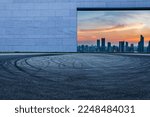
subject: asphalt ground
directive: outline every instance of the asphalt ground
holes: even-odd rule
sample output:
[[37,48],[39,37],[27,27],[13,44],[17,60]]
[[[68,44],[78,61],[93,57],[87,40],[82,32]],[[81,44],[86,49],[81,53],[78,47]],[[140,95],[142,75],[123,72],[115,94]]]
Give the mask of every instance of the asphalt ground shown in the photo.
[[14,55],[10,54],[4,55],[0,55],[0,99],[11,100],[48,100],[83,100],[81,99],[88,100],[133,100],[145,100],[150,99],[150,56],[143,54],[98,54],[82,53],[74,54],[76,53],[60,54],[50,54],[16,54]]

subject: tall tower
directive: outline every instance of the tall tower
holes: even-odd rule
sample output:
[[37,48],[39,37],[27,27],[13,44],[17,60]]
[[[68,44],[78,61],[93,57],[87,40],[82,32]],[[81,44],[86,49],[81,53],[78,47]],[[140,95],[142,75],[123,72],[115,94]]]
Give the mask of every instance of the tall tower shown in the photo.
[[99,52],[100,52],[100,40],[98,38],[97,43],[97,47],[96,51]]
[[144,53],[144,36],[142,35],[140,35],[140,40],[138,44],[138,52],[142,53],[143,51]]
[[107,52],[112,52],[111,42],[108,42],[107,45]]
[[125,49],[126,52],[129,52],[129,44],[130,43],[126,42]]
[[102,46],[101,44],[102,52],[105,52],[105,38],[102,38],[101,41]]
[[130,52],[134,52],[134,44],[131,44],[130,47]]
[[100,40],[98,38],[97,43],[97,48],[100,48]]
[[148,43],[147,52],[150,52],[150,40]]
[[119,44],[119,52],[125,52],[125,42],[124,41],[120,41]]

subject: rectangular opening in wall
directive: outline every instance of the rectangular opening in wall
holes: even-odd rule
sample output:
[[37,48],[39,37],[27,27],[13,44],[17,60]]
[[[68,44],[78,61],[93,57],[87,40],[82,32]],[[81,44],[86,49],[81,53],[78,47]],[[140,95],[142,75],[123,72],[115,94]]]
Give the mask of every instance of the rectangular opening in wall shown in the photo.
[[77,17],[78,25],[78,31],[77,29],[78,35],[78,52],[112,52],[110,53],[118,52],[128,52],[137,53],[137,52],[141,53],[145,53],[150,52],[150,19],[150,9],[148,8],[123,8],[117,9],[113,8],[109,9],[91,8],[78,8],[78,19]]

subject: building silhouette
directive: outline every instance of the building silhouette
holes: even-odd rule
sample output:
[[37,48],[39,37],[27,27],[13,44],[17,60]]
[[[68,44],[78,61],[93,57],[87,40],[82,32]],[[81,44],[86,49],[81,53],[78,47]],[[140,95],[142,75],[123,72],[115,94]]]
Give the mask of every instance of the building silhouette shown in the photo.
[[148,43],[147,52],[150,53],[150,40]]
[[99,38],[98,40],[97,38],[96,45],[79,45],[77,48],[78,52],[102,52],[102,53],[106,52],[111,53],[109,52],[115,53],[119,52],[120,53],[128,52],[129,53],[139,52],[140,53],[146,52],[150,53],[150,41],[148,42],[148,46],[146,47],[144,47],[144,36],[142,35],[140,35],[140,41],[138,42],[138,46],[134,46],[134,44],[130,44],[129,46],[129,42],[121,41],[119,41],[119,46],[114,45],[113,46],[111,42],[107,42],[107,47],[106,44],[106,40],[105,38],[101,38],[101,42]]
[[108,42],[107,45],[107,52],[112,52],[111,42]]
[[100,48],[100,40],[98,38],[97,43],[97,48]]
[[142,34],[140,37],[140,41],[138,43],[138,52],[140,53],[144,52],[144,36]]
[[125,52],[129,52],[129,44],[130,43],[126,42],[125,47]]
[[119,44],[119,52],[125,52],[125,42],[124,41],[120,41]]
[[100,40],[98,38],[97,43],[97,50],[99,53],[100,49]]
[[105,47],[106,49],[105,44],[105,38],[102,38],[101,41],[101,51],[104,52],[105,52]]
[[119,47],[114,45],[112,47],[112,52],[114,53],[119,52]]
[[129,52],[134,52],[134,44],[131,44],[129,50]]

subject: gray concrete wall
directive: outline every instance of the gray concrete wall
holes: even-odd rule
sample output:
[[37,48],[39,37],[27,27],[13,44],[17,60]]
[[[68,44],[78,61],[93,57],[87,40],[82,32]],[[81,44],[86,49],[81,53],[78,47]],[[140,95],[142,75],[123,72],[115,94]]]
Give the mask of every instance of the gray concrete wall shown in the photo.
[[150,5],[150,0],[0,0],[0,51],[23,51],[46,52],[44,51],[53,52],[76,52],[77,40],[77,8],[80,7],[92,7],[90,8],[97,7],[102,8],[117,7],[149,7]]

